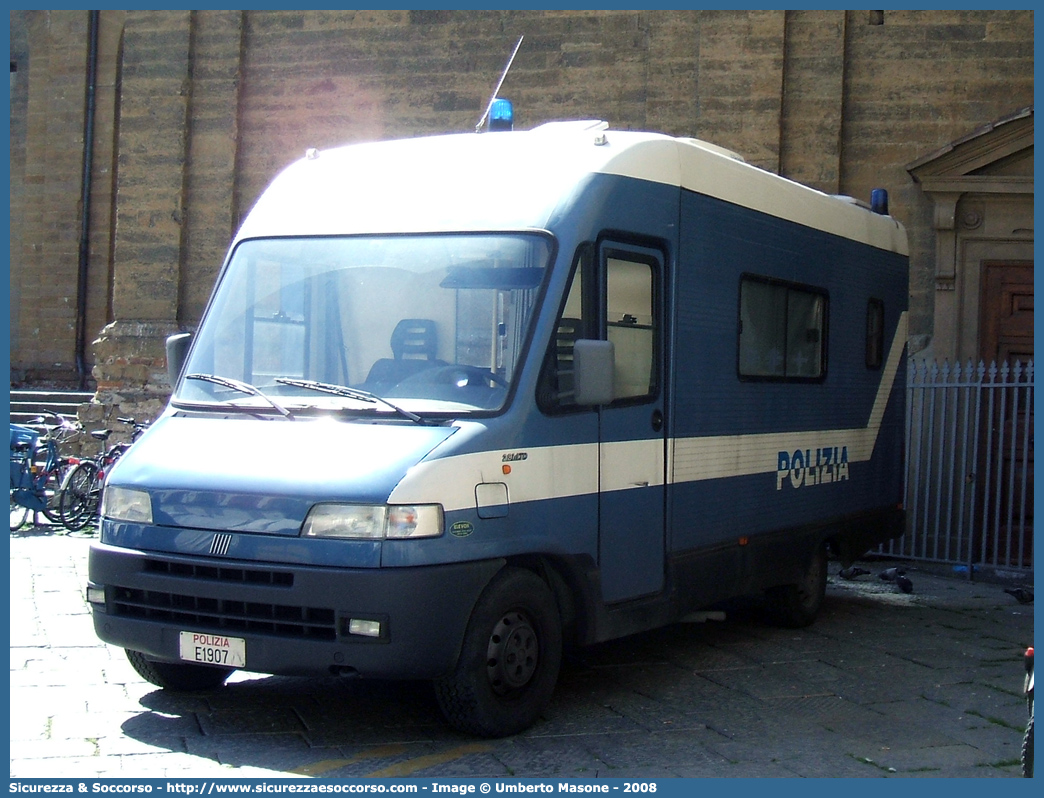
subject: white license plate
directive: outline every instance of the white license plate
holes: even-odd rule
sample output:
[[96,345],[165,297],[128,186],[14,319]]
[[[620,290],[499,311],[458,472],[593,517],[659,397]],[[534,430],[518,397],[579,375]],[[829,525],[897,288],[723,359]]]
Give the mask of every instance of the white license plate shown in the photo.
[[181,659],[192,662],[241,668],[246,666],[246,640],[239,638],[181,630],[179,642]]

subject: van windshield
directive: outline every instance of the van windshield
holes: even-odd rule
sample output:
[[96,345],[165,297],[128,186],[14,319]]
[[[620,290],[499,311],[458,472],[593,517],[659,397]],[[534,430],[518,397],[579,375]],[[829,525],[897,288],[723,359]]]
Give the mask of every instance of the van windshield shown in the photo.
[[[395,415],[387,404],[308,388],[307,381],[358,389],[417,413],[492,411],[502,408],[518,366],[551,252],[551,239],[544,234],[507,234],[249,239],[237,247],[197,335],[183,374],[208,377],[181,380],[175,403],[227,404],[267,412],[272,406],[266,396],[286,408],[332,406]],[[227,382],[233,380],[264,393],[250,396]]]

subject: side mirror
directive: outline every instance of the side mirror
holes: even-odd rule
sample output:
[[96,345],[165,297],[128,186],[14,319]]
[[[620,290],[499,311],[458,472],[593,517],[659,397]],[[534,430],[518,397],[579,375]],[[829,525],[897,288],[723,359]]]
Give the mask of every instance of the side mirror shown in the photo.
[[608,405],[614,400],[613,390],[615,359],[615,352],[613,343],[609,341],[581,339],[575,342],[573,353],[574,379],[574,396],[577,404],[589,406]]
[[175,387],[185,364],[189,347],[194,336],[190,331],[169,336],[166,341],[167,377],[172,390]]

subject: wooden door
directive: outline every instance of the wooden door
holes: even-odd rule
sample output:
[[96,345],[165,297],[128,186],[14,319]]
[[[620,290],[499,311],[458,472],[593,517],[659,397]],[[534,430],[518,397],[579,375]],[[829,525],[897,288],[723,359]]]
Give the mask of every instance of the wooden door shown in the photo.
[[[1032,562],[1033,482],[1033,389],[1017,387],[993,391],[994,403],[988,419],[988,428],[981,445],[984,456],[993,456],[989,472],[981,462],[980,468],[986,539],[986,562],[1001,566],[1030,567]],[[995,362],[1000,369],[1006,364],[1010,370],[1007,382],[1026,383],[1025,368],[1033,359],[1033,261],[985,261],[983,265],[981,302],[980,357],[988,365]],[[1015,369],[1017,362],[1023,371],[1022,377]],[[988,439],[991,451],[985,451]]]
[[980,342],[980,356],[987,364],[992,361],[1014,364],[1017,359],[1024,364],[1033,359],[1033,317],[1034,303],[1033,280],[1033,262],[986,261],[984,265],[982,297],[980,305],[982,312]]

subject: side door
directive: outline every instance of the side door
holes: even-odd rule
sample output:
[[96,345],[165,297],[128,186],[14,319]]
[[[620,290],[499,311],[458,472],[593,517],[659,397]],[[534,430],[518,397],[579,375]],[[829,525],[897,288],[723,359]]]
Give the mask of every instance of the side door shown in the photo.
[[664,587],[666,438],[664,372],[665,354],[664,255],[658,250],[604,240],[597,249],[600,337],[615,344],[614,402],[599,409],[599,555],[603,598],[609,604],[660,592]]

